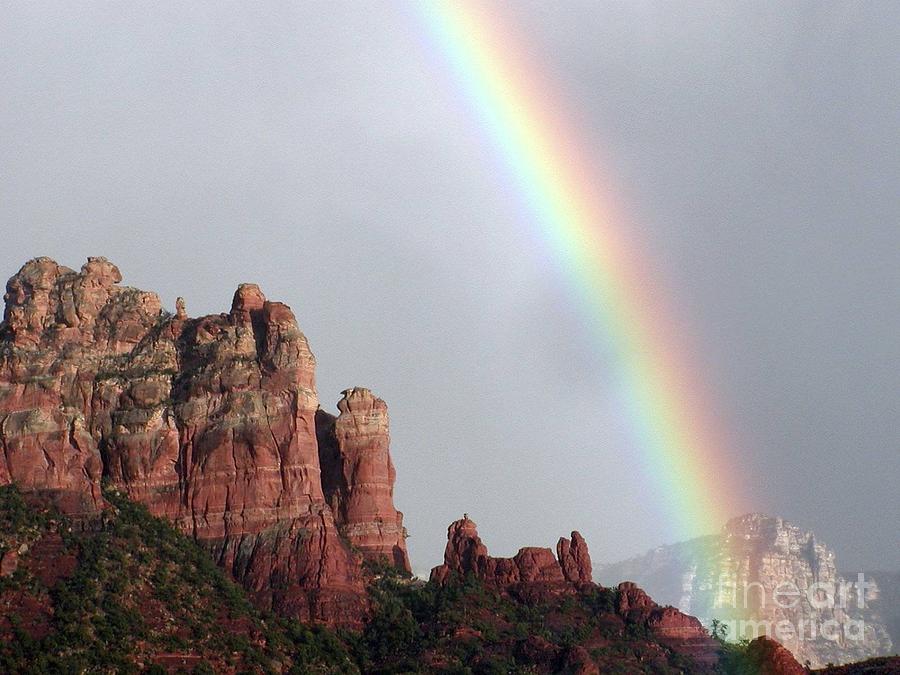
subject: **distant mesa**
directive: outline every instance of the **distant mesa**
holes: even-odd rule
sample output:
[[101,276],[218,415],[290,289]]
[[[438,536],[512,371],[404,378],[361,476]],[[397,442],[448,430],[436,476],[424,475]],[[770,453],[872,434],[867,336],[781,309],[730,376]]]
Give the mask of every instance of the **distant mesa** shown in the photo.
[[[865,575],[865,598],[858,596],[857,574],[841,575],[834,552],[812,533],[779,518],[756,513],[731,519],[718,534],[655,549],[642,556],[616,563],[597,566],[595,572],[602,582],[630,578],[648,590],[656,598],[700,618],[708,626],[714,618],[725,622],[734,634],[729,637],[751,639],[767,630],[774,635],[779,622],[787,622],[777,637],[801,662],[809,661],[813,667],[859,661],[872,657],[893,654],[898,636],[889,631],[897,626],[897,575],[870,573]],[[841,588],[847,589],[844,603],[838,596]]]

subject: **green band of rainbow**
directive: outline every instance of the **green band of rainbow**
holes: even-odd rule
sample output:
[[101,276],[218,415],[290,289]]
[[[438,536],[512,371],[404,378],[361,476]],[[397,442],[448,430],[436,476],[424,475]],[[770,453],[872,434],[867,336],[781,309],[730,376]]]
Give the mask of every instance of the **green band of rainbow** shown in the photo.
[[480,3],[457,0],[437,0],[417,3],[441,54],[451,68],[469,106],[474,110],[532,215],[553,259],[566,274],[596,338],[611,350],[641,458],[623,457],[623,466],[639,461],[650,475],[675,536],[685,538],[718,530],[740,502],[730,480],[729,459],[706,396],[668,318],[662,288],[649,277],[651,266],[639,256],[621,214],[600,190],[600,175],[561,112],[561,100],[539,76],[541,69],[527,60],[509,30],[509,22]]

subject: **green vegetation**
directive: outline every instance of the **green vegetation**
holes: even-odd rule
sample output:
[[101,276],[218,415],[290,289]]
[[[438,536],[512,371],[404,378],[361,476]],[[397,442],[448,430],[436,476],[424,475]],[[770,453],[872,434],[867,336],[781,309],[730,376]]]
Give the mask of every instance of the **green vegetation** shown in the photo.
[[0,546],[8,539],[25,535],[29,533],[35,534],[45,525],[47,518],[47,511],[29,505],[19,491],[14,485],[0,486]]
[[[605,663],[614,665],[602,672],[653,673],[680,673],[681,660],[671,652],[661,661],[650,661],[649,656],[662,650],[643,632],[634,639],[625,624],[613,614],[616,598],[615,590],[598,588],[579,596],[550,597],[523,602],[486,587],[472,576],[444,586],[409,579],[389,567],[378,569],[370,588],[373,605],[373,616],[363,633],[347,640],[362,672],[382,674],[430,672],[470,674],[562,672],[564,658],[570,648],[586,643],[613,640],[622,650],[609,649],[602,655]],[[536,654],[532,644],[540,645]]]
[[[280,618],[254,608],[244,590],[216,566],[208,552],[165,520],[151,516],[144,508],[107,489],[105,497],[112,507],[93,523],[73,523],[12,486],[0,487],[0,553],[27,546],[15,573],[0,579],[0,598],[6,608],[0,618],[0,673],[106,673],[221,672],[224,668],[249,673],[434,673],[480,674],[565,672],[567,656],[582,647],[607,673],[688,673],[690,664],[655,641],[647,630],[623,621],[615,614],[616,590],[597,588],[575,595],[517,598],[491,590],[470,576],[442,586],[407,577],[388,564],[367,564],[372,615],[362,632],[333,631]],[[743,673],[745,646],[722,641],[724,673]]]
[[294,673],[358,673],[344,645],[331,632],[266,615],[255,609],[242,589],[231,581],[212,561],[210,554],[163,519],[152,517],[144,508],[110,491],[104,495],[113,507],[94,531],[80,532],[61,516],[31,508],[13,486],[0,487],[0,527],[6,542],[27,536],[36,541],[61,538],[61,551],[54,550],[54,565],[69,556],[73,572],[49,585],[21,569],[13,576],[2,579],[0,590],[26,596],[20,604],[27,621],[14,612],[0,618],[0,673],[164,672],[146,656],[165,654],[190,656],[192,673],[216,672],[215,664],[232,663],[249,672],[274,672],[278,663],[291,663]]
[[[9,551],[17,551],[21,546],[29,547],[46,526],[49,516],[45,510],[29,506],[22,495],[12,486],[0,486],[0,560]],[[7,590],[25,585],[28,581],[28,577],[21,568],[11,575],[0,579],[0,594]]]
[[720,662],[719,667],[721,672],[726,675],[757,675],[759,671],[759,665],[751,661],[748,652],[749,640],[745,639],[737,642],[727,641],[727,626],[717,619],[713,619],[710,632],[720,645]]

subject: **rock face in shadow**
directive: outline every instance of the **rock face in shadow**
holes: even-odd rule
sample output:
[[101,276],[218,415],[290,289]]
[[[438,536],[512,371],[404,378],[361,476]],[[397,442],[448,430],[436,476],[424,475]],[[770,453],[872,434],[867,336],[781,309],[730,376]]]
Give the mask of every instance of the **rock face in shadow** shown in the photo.
[[808,672],[794,657],[790,651],[776,641],[765,636],[760,636],[748,644],[747,655],[748,665],[754,673],[761,675],[803,675]]
[[338,406],[340,414],[337,418],[320,410],[316,418],[319,437],[319,453],[326,499],[331,506],[342,535],[367,559],[385,561],[406,572],[411,572],[405,541],[406,533],[403,523],[403,514],[396,510],[393,503],[393,491],[396,474],[389,451],[389,423],[387,405],[366,388],[353,388],[344,391]]
[[303,618],[342,624],[359,623],[366,611],[359,561],[339,534],[322,488],[316,428],[315,360],[289,306],[267,300],[256,285],[244,284],[235,291],[230,313],[188,319],[182,301],[175,317],[164,313],[156,294],[119,286],[121,272],[104,258],[90,258],[78,273],[43,257],[28,262],[7,284],[5,318],[0,330],[0,483],[16,482],[21,488],[45,492],[69,515],[87,517],[103,508],[101,479],[144,504],[155,514],[168,517],[207,546],[217,560],[249,589],[260,605]]

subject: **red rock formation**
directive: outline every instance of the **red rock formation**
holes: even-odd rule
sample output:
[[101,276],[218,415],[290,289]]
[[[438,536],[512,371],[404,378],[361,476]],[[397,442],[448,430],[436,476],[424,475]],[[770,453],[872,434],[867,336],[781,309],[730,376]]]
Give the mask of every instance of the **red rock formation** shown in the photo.
[[445,583],[453,573],[464,575],[470,572],[482,578],[485,576],[485,569],[488,558],[487,549],[478,536],[476,524],[466,516],[462,519],[454,522],[448,527],[448,543],[445,548],[444,561],[443,565],[433,568],[431,575],[431,579],[440,583]]
[[662,607],[658,605],[640,588],[632,582],[622,582],[617,589],[617,613],[630,622],[642,624],[662,637],[685,638],[709,638],[708,634],[698,619],[683,613],[676,608],[669,606]]
[[643,626],[653,632],[661,642],[676,651],[702,664],[713,665],[718,661],[718,644],[707,632],[697,618],[690,616],[671,606],[660,607],[640,588],[632,582],[622,582],[617,588],[617,614],[630,623]]
[[251,590],[260,603],[305,618],[354,624],[365,611],[358,562],[340,538],[322,489],[315,424],[318,399],[315,387],[315,359],[288,306],[267,300],[256,285],[243,284],[234,295],[231,313],[188,319],[181,301],[176,317],[163,314],[157,295],[117,285],[122,274],[104,258],[91,258],[78,274],[44,257],[28,262],[7,284],[6,307],[0,338],[0,481],[48,492],[67,513],[87,514],[101,508],[100,476],[159,514],[169,517],[210,547],[217,559]]
[[808,672],[795,658],[790,651],[776,641],[766,636],[762,636],[750,642],[747,651],[747,656],[754,673],[761,675],[803,675]]
[[393,491],[396,474],[389,452],[389,422],[386,403],[365,388],[353,388],[344,391],[338,406],[341,414],[336,418],[320,410],[316,418],[319,436],[319,453],[323,474],[322,480],[327,501],[331,506],[341,532],[367,559],[386,560],[400,569],[411,573],[405,542],[406,534],[401,513],[394,508]]
[[[529,587],[541,586],[555,590],[573,589],[573,584],[590,583],[589,555],[583,538],[576,532],[572,533],[574,544],[565,539],[560,540],[558,548],[562,559],[558,561],[549,548],[523,547],[513,558],[496,558],[488,555],[487,549],[478,536],[476,524],[467,517],[450,524],[448,531],[448,541],[444,557],[444,564],[432,570],[431,579],[439,583],[445,583],[454,575],[464,576],[470,574],[493,586],[507,589],[514,586]],[[583,567],[584,561],[588,561],[588,567]]]
[[635,584],[631,582],[621,582],[617,588],[617,613],[624,618],[632,618],[637,621],[646,619],[647,615],[656,607],[656,603],[650,598],[648,594]]
[[586,542],[582,536],[574,530],[571,534],[572,539],[560,538],[557,547],[557,555],[565,577],[569,581],[575,583],[590,583],[592,579],[592,565]]
[[698,619],[683,613],[676,608],[669,606],[655,608],[646,621],[646,626],[662,637],[680,638],[706,638],[708,634]]
[[78,274],[45,257],[29,261],[7,284],[5,313],[0,335],[0,441],[4,452],[0,467],[0,481],[13,481],[48,493],[70,514],[87,514],[101,507],[100,482],[102,467],[98,446],[86,430],[85,420],[90,413],[94,377],[104,357],[113,358],[135,344],[140,335],[159,319],[159,302],[156,296],[114,286],[122,278],[116,266],[101,258],[90,258]]
[[[495,558],[488,555],[487,549],[479,537],[475,523],[466,516],[450,525],[443,564],[432,569],[431,580],[441,584],[448,584],[456,577],[473,575],[486,585],[507,592],[523,601],[540,601],[564,594],[575,594],[597,589],[591,580],[590,558],[586,543],[578,532],[572,532],[571,541],[562,537],[557,545],[558,559],[547,548],[522,548],[513,558]],[[625,581],[616,588],[616,614],[626,623],[638,625],[651,631],[659,642],[692,659],[702,666],[712,668],[718,661],[718,642],[710,637],[698,619],[684,614],[675,608],[658,606],[639,586]],[[591,659],[583,660],[580,652],[566,655],[566,666],[572,672],[595,672]]]

